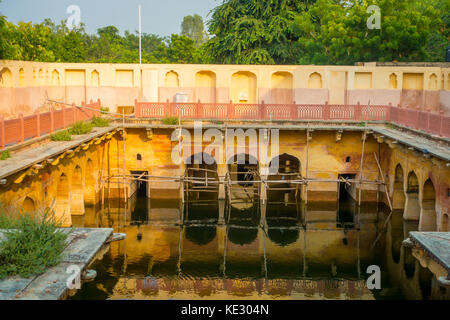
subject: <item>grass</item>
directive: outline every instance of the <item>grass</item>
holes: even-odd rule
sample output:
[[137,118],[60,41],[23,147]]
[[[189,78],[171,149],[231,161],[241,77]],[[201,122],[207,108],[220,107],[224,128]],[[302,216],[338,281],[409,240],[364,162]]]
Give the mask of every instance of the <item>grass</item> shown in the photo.
[[79,121],[72,125],[73,126],[69,129],[68,129],[70,134],[75,135],[81,135],[86,134],[91,132],[93,128],[94,127],[92,123],[81,121]]
[[9,276],[18,275],[25,278],[45,272],[47,269],[56,265],[61,261],[61,255],[66,245],[65,241],[68,233],[58,228],[61,226],[54,218],[54,212],[47,210],[41,214],[37,212],[33,213],[15,212],[12,216],[8,216],[0,207],[0,229],[6,229],[3,234],[5,238],[0,244],[0,279]]
[[110,120],[99,117],[96,117],[94,116],[91,121],[91,124],[95,127],[105,127],[109,126],[109,121]]
[[168,125],[177,125],[179,121],[178,117],[167,117],[162,119],[163,124]]
[[71,135],[69,131],[70,130],[61,130],[63,131],[59,131],[50,135],[51,140],[54,141],[70,141],[72,140]]
[[6,151],[1,152],[0,156],[0,160],[5,160],[11,157],[10,152],[9,150],[4,150]]

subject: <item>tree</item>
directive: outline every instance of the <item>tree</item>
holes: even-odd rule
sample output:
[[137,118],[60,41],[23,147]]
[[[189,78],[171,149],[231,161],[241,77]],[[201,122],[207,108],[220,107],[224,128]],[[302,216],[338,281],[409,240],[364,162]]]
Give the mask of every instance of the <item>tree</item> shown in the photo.
[[[389,0],[377,0],[346,1],[344,5],[341,1],[333,0],[319,0],[300,15],[296,16],[293,29],[299,38],[297,44],[300,50],[298,64],[353,64],[358,61],[423,61],[427,59],[426,44],[431,34],[441,23],[437,6],[437,0],[411,0],[407,1]],[[375,3],[380,7],[382,18],[380,30],[368,30],[366,23],[368,18],[367,7]]]
[[195,41],[195,44],[198,48],[202,44],[207,40],[207,35],[204,30],[204,25],[202,17],[197,14],[185,16],[181,25],[181,35],[187,36]]
[[227,0],[213,10],[212,17],[209,23],[209,32],[213,36],[208,45],[208,50],[215,58],[215,62],[222,63],[254,64],[293,63],[297,60],[298,52],[296,45],[297,37],[292,31],[292,25],[295,17],[302,12],[313,1],[303,0],[264,0],[258,1],[236,0]]
[[194,40],[184,35],[180,35],[172,34],[171,37],[170,42],[167,48],[167,55],[171,63],[193,63],[197,62],[196,48]]

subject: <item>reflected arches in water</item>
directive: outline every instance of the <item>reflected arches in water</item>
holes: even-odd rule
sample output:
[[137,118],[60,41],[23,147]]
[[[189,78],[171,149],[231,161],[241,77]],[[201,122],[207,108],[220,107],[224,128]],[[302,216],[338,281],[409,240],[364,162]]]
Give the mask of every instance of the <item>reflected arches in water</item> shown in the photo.
[[214,226],[186,226],[185,229],[185,235],[187,239],[188,239],[192,242],[198,245],[206,245],[215,239],[216,235],[216,227]]

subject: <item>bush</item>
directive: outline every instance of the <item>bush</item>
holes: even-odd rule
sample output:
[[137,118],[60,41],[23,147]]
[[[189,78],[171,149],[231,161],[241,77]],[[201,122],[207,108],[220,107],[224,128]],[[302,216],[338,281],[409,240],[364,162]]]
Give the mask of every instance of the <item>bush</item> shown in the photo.
[[101,114],[105,114],[109,113],[110,110],[109,107],[101,107],[100,110]]
[[0,228],[5,229],[3,233],[4,239],[0,244],[0,280],[6,276],[19,275],[25,278],[45,272],[45,270],[58,264],[61,259],[61,254],[66,246],[67,232],[59,228],[60,224],[55,221],[53,212],[47,210],[42,214],[36,213],[27,213],[17,212],[14,217],[8,217],[5,212],[0,212]]
[[72,140],[70,132],[67,130],[62,130],[50,135],[51,140],[54,141],[70,141]]
[[163,124],[168,125],[177,125],[179,121],[178,118],[179,117],[167,117],[163,119],[162,120]]
[[5,160],[11,157],[10,152],[11,151],[6,150],[4,151],[0,154],[0,160]]
[[79,121],[72,125],[73,126],[69,129],[69,133],[73,135],[81,135],[89,133],[92,131],[93,125],[90,123],[82,121]]
[[102,118],[94,116],[91,121],[91,124],[95,127],[105,127],[109,126],[109,120],[107,119]]

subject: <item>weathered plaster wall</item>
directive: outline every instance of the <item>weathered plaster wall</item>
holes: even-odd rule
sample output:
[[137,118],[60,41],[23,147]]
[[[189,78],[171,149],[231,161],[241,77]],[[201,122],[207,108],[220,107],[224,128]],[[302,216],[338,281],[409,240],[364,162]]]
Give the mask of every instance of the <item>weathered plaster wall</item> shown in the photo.
[[78,104],[84,101],[101,99],[103,105],[114,111],[123,106],[133,106],[135,99],[154,102],[174,101],[177,93],[184,93],[188,102],[210,102],[227,103],[231,100],[236,103],[275,103],[322,104],[328,101],[331,104],[347,104],[366,103],[370,100],[371,104],[400,104],[405,107],[426,110],[450,112],[450,98],[448,94],[450,87],[450,68],[408,66],[404,67],[350,66],[279,66],[215,65],[162,65],[62,63],[47,63],[1,60],[0,65],[0,114],[8,117],[17,115],[20,111],[27,115],[39,108],[45,109],[46,96],[54,100]]

